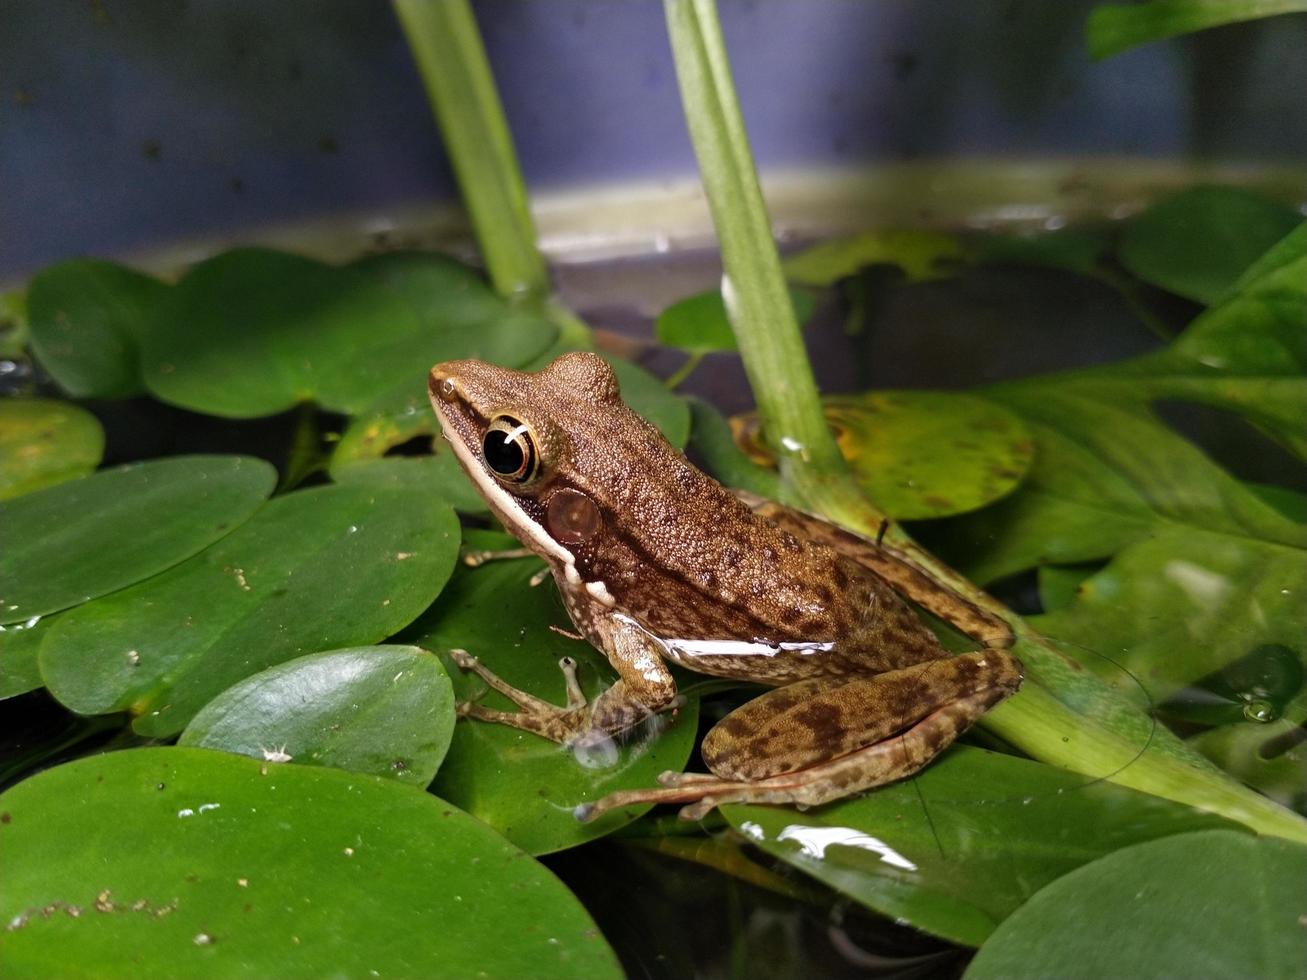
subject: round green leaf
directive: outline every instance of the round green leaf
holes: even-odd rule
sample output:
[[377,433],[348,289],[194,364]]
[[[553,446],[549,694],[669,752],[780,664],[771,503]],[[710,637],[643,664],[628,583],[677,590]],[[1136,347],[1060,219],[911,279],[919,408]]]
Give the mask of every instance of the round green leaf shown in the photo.
[[[710,290],[683,299],[664,309],[656,318],[655,331],[659,341],[663,344],[698,353],[736,349],[737,345],[720,290]],[[815,301],[811,293],[800,289],[789,289],[796,320],[801,324],[805,323],[813,312]]]
[[37,359],[66,392],[75,397],[121,397],[139,393],[142,389],[138,348],[150,317],[169,291],[166,285],[126,267],[98,260],[78,259],[57,264],[37,273],[30,283],[27,303],[31,341]]
[[93,471],[100,462],[104,445],[104,432],[95,416],[81,408],[66,402],[44,399],[11,398],[0,401],[0,501],[85,475]]
[[274,498],[230,536],[166,573],[65,614],[41,646],[41,672],[52,693],[71,709],[88,715],[128,709],[139,733],[161,737],[179,733],[201,707],[226,688],[260,670],[310,652],[378,642],[410,622],[438,594],[454,563],[459,539],[458,521],[448,506],[418,491],[330,485]]
[[899,520],[938,518],[975,510],[1007,495],[1021,482],[1034,456],[1033,440],[1021,419],[1014,413],[981,398],[964,394],[921,391],[895,391],[826,399],[827,417],[838,433],[841,449],[863,489],[886,513]]
[[[653,786],[659,772],[683,767],[695,742],[698,701],[691,697],[675,716],[661,715],[621,740],[574,752],[519,729],[472,720],[460,721],[432,791],[468,810],[532,854],[556,851],[607,834],[647,810],[647,805],[615,812],[583,825],[572,814],[578,803],[595,800],[616,789]],[[533,588],[529,580],[542,566],[537,560],[495,560],[475,570],[461,569],[429,613],[406,635],[425,648],[441,652],[454,648],[466,649],[513,686],[558,705],[565,702],[564,681],[557,661],[568,655],[580,662],[580,680],[587,696],[593,698],[616,679],[610,665],[587,643],[560,635],[549,627],[573,629],[551,580]],[[481,680],[463,673],[450,663],[448,667],[459,699],[476,698],[485,691]],[[513,548],[517,543],[502,535],[469,536],[477,547]],[[486,706],[513,711],[512,703],[492,691],[481,700]]]
[[1086,782],[1084,776],[1014,757],[957,745],[911,780],[889,785],[862,796],[800,813],[788,807],[728,806],[723,811],[733,826],[763,849],[870,908],[956,942],[977,946],[1040,888],[1077,867],[1125,845],[1177,833],[1230,826],[1226,821],[1175,803],[1106,782]]
[[312,398],[334,411],[358,411],[407,373],[421,376],[425,359],[421,354],[421,324],[408,306],[367,275],[288,254],[248,247],[223,253],[191,268],[160,307],[144,341],[143,370],[150,391],[163,400],[197,411],[240,419],[272,414]]
[[414,647],[374,646],[312,654],[273,667],[240,681],[208,703],[183,731],[179,744],[237,753],[257,758],[331,767],[389,777],[421,787],[429,784],[446,752],[454,724],[453,696],[449,679],[437,658]]
[[7,977],[385,977],[621,977],[615,957],[576,898],[550,873],[486,827],[443,801],[392,780],[322,768],[274,765],[200,749],[153,748],[103,754],[40,773],[0,796],[0,847],[5,855],[0,956]]
[[1301,218],[1293,208],[1242,188],[1209,186],[1189,189],[1154,204],[1127,225],[1117,250],[1122,264],[1139,279],[1209,306],[1223,297],[1253,262],[1295,228]]
[[193,555],[246,520],[271,492],[277,475],[271,466],[257,459],[235,456],[187,456],[117,467],[39,491],[0,504],[0,622],[12,623],[60,610],[138,582]]
[[829,240],[804,250],[784,261],[784,271],[788,281],[811,286],[828,286],[868,266],[880,264],[898,265],[910,280],[917,281],[939,277],[941,263],[959,260],[963,257],[962,247],[956,236],[921,230],[882,230]]
[[1123,977],[1283,978],[1299,979],[1307,962],[1307,847],[1274,838],[1258,838],[1228,830],[1178,835],[1119,850],[1070,873],[1048,885],[1008,919],[985,944],[965,974],[968,979],[1028,977],[1093,978],[1116,976]]

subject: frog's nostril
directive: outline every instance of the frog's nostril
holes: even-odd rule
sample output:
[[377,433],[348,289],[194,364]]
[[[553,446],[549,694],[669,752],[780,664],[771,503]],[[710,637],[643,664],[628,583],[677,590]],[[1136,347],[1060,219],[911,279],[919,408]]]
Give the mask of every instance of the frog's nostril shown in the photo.
[[457,393],[457,384],[452,377],[433,370],[429,377],[429,390],[432,396],[447,402],[455,400]]

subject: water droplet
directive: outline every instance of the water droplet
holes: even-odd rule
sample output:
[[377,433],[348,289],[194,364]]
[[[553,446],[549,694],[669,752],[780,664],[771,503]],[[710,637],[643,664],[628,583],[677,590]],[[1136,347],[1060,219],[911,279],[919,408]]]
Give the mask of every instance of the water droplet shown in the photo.
[[1249,721],[1260,723],[1265,723],[1275,720],[1277,713],[1273,704],[1265,699],[1254,699],[1247,702],[1243,709],[1243,716]]

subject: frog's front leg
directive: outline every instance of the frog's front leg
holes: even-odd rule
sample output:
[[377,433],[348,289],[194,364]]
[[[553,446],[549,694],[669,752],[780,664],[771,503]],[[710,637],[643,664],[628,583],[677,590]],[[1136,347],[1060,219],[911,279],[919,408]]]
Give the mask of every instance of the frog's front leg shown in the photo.
[[585,820],[616,807],[647,803],[690,803],[680,812],[684,819],[698,819],[719,804],[737,802],[818,805],[908,776],[925,766],[988,709],[1018,688],[1022,677],[1018,662],[1002,650],[987,650],[924,662],[882,674],[813,678],[770,691],[735,710],[709,732],[701,751],[713,775],[664,773],[660,789],[616,792],[577,812]]
[[519,728],[565,745],[620,734],[672,703],[677,693],[674,679],[658,656],[655,642],[643,631],[618,617],[595,624],[606,655],[619,674],[619,680],[592,701],[587,701],[576,678],[576,663],[569,657],[560,661],[567,689],[567,705],[557,706],[511,686],[463,650],[451,650],[451,656],[460,669],[476,673],[488,686],[513,702],[519,710],[511,713],[485,707],[473,701],[460,702],[457,708],[459,716]]

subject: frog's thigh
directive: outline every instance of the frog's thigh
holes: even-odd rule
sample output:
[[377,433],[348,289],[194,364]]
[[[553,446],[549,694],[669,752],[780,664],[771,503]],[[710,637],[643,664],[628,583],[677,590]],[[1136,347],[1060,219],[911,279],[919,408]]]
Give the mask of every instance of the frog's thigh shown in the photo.
[[[989,707],[1017,688],[1021,674],[1017,662],[1002,651],[985,650],[931,661],[880,674],[809,679],[770,691],[732,712],[710,731],[702,745],[703,758],[712,772],[723,779],[753,781],[807,769],[846,757],[894,737],[898,752],[921,758],[914,769],[928,761]],[[949,707],[948,723],[918,724]],[[906,771],[877,781],[885,781],[905,775]]]

